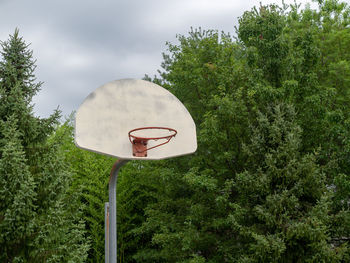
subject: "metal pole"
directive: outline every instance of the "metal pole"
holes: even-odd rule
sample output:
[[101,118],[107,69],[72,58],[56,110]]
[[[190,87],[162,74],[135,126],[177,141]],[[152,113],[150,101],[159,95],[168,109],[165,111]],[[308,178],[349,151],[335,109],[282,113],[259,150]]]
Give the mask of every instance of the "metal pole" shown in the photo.
[[105,263],[109,263],[109,230],[109,204],[107,201],[105,204]]
[[116,209],[116,188],[118,173],[121,167],[129,161],[127,160],[119,160],[115,162],[111,171],[109,183],[109,238],[109,263],[116,263],[117,257],[117,236]]

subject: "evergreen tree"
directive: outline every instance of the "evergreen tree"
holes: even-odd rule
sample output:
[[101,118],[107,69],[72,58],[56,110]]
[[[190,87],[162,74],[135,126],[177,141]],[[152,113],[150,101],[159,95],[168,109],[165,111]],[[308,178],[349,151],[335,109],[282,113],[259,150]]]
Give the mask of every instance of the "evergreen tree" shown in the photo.
[[1,129],[3,137],[3,141],[2,156],[0,160],[0,211],[1,215],[0,222],[1,243],[0,254],[0,262],[16,262],[28,256],[29,248],[29,238],[33,233],[35,229],[34,224],[34,219],[36,215],[36,208],[35,203],[37,195],[35,191],[35,185],[33,177],[29,170],[21,143],[19,133],[16,127],[16,121],[13,117],[9,117],[7,121],[1,123]]
[[252,126],[252,135],[249,143],[243,146],[243,151],[247,156],[247,167],[245,171],[236,175],[231,184],[231,191],[235,193],[237,198],[231,204],[227,203],[227,208],[231,207],[232,214],[227,216],[226,226],[234,231],[237,242],[233,247],[242,262],[338,262],[343,259],[346,249],[340,248],[334,250],[329,238],[331,231],[331,221],[329,216],[331,209],[331,191],[327,188],[325,175],[318,163],[315,154],[304,154],[300,152],[302,130],[296,123],[296,115],[293,107],[283,104],[269,108],[266,114],[259,114],[256,125]]
[[32,52],[16,30],[9,40],[1,43],[0,80],[0,183],[1,200],[0,221],[0,260],[7,262],[83,262],[86,256],[87,244],[84,238],[84,226],[80,218],[80,210],[75,195],[68,195],[67,190],[71,182],[70,175],[62,159],[59,140],[53,137],[49,139],[59,120],[59,111],[55,111],[49,118],[42,118],[34,116],[33,111],[32,98],[39,90],[42,83],[36,82],[34,74],[35,62],[32,57]]

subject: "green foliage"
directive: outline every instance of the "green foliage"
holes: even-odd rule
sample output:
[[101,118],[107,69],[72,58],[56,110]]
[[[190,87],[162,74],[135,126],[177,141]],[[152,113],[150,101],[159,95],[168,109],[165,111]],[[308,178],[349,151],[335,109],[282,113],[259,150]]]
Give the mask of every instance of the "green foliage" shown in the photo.
[[74,129],[71,121],[72,117],[57,129],[56,134],[62,142],[62,150],[63,157],[69,168],[72,178],[72,184],[70,185],[69,192],[78,197],[82,210],[82,218],[86,223],[85,227],[87,235],[90,241],[90,246],[88,252],[88,262],[104,262],[104,248],[105,244],[104,227],[104,203],[108,201],[108,182],[110,170],[113,164],[112,158],[78,149],[74,143],[73,135]]
[[[160,83],[169,89],[173,94],[182,99],[182,101],[191,113],[196,123],[200,124],[202,120],[202,113],[208,109],[208,101],[213,94],[218,93],[225,94],[232,83],[243,84],[245,81],[244,72],[237,72],[235,69],[240,66],[234,58],[241,55],[241,51],[229,35],[223,33],[219,34],[215,31],[192,30],[189,37],[179,36],[180,45],[175,45],[168,43],[168,48],[171,55],[164,54],[164,61],[162,65],[166,71],[161,74],[164,81]],[[176,83],[176,85],[166,85],[169,83]]]
[[[108,201],[108,189],[109,175],[115,159],[110,157],[105,156],[79,149],[74,143],[73,132],[72,115],[71,118],[57,129],[55,134],[63,144],[62,148],[65,161],[69,166],[73,180],[69,192],[77,195],[81,203],[83,212],[82,216],[86,223],[86,229],[90,242],[88,262],[104,262],[104,256],[105,237],[104,232],[104,203]],[[140,245],[145,246],[150,240],[149,236],[140,234],[136,234],[133,230],[141,225],[145,220],[143,209],[154,200],[151,192],[155,191],[155,186],[151,185],[148,179],[155,170],[152,162],[148,163],[132,162],[125,166],[118,175],[117,194],[117,202],[118,262],[134,262],[133,256]]]
[[26,162],[25,155],[19,137],[19,133],[16,127],[16,121],[12,116],[7,121],[1,123],[1,129],[3,136],[4,146],[2,149],[2,156],[0,160],[0,207],[1,215],[0,213],[1,250],[0,260],[3,261],[23,257],[24,251],[21,251],[23,247],[28,247],[27,238],[32,235],[35,229],[33,220],[36,215],[35,208],[35,203],[37,195],[35,191],[35,185],[33,177]]
[[135,262],[135,258],[134,256],[139,250],[142,247],[149,249],[151,241],[151,235],[135,232],[135,229],[141,226],[146,219],[144,210],[146,206],[154,202],[155,200],[154,194],[158,186],[154,180],[158,172],[154,162],[143,162],[133,161],[124,167],[121,172],[118,180],[117,193],[117,203],[118,245],[118,262]]
[[237,31],[239,38],[247,48],[248,64],[256,67],[260,69],[262,77],[269,81],[273,86],[280,86],[282,77],[287,74],[286,67],[290,58],[288,56],[288,43],[285,38],[283,31],[286,25],[286,17],[282,15],[282,11],[278,6],[272,5],[270,6],[261,6],[259,11],[255,8],[250,12],[245,12],[239,20],[240,25]]
[[[164,55],[163,70],[153,81],[167,88],[185,104],[197,124],[198,150],[194,155],[156,162],[131,162],[122,169],[117,189],[118,211],[118,262],[348,262],[350,258],[350,184],[350,149],[349,88],[350,72],[349,33],[350,11],[348,6],[336,0],[319,1],[319,10],[313,10],[308,7],[302,10],[298,4],[280,7],[275,5],[261,6],[244,13],[239,19],[236,38],[213,30],[193,30],[186,36],[178,36],[178,44],[168,43],[168,52]],[[88,261],[103,262],[104,246],[104,204],[107,200],[108,178],[114,159],[78,150],[73,143],[72,125],[68,122],[56,130],[55,137],[62,142],[61,153],[68,164],[73,180],[68,192],[80,199],[87,233],[91,242]],[[19,130],[18,138],[28,130]],[[0,144],[8,146],[3,139]],[[29,205],[32,199],[26,198]],[[27,228],[31,231],[29,222]]]
[[0,261],[5,262],[84,262],[86,257],[87,243],[85,239],[84,222],[80,220],[81,212],[75,195],[70,194],[66,191],[71,183],[71,177],[62,158],[61,143],[54,137],[49,138],[58,122],[59,112],[57,111],[46,119],[35,117],[32,111],[31,99],[39,90],[41,83],[36,83],[34,75],[35,65],[31,52],[17,31],[8,40],[1,43],[0,80],[0,189],[1,196],[0,215]]
[[[232,190],[237,193],[238,199],[235,204],[244,209],[246,215],[243,222],[238,220],[243,217],[238,216],[237,221],[240,226],[237,235],[242,237],[241,245],[247,242],[247,246],[240,248],[248,252],[245,258],[255,262],[265,261],[272,262],[296,262],[302,258],[305,261],[330,261],[338,256],[328,242],[329,229],[330,195],[325,183],[325,176],[320,168],[316,163],[316,156],[312,154],[302,155],[299,150],[301,143],[301,129],[296,125],[293,107],[277,105],[266,114],[259,115],[250,143],[245,146],[244,150],[247,154],[247,164],[250,165],[245,172],[238,174],[234,182]],[[256,159],[262,162],[256,163]]]
[[146,218],[141,227],[135,228],[134,233],[151,236],[152,243],[140,246],[134,258],[137,262],[347,262],[349,258],[349,167],[349,112],[346,106],[349,102],[348,93],[348,50],[343,49],[348,41],[349,7],[337,1],[320,1],[320,10],[300,9],[298,5],[279,7],[275,5],[265,6],[245,12],[239,21],[237,42],[227,34],[219,34],[215,31],[192,30],[188,36],[179,36],[177,45],[169,44],[169,53],[164,55],[163,72],[154,81],[166,87],[184,103],[194,117],[198,130],[198,152],[192,156],[179,158],[155,164],[153,176],[145,170],[150,185],[154,186],[153,195],[156,200],[146,207]]

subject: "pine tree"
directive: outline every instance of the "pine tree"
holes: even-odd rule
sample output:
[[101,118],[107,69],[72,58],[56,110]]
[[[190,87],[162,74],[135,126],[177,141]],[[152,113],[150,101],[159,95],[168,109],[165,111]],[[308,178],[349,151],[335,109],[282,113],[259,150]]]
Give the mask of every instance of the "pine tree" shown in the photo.
[[51,136],[59,121],[60,115],[58,109],[48,118],[36,117],[33,112],[32,98],[40,89],[42,82],[36,82],[34,74],[35,66],[32,54],[24,40],[19,35],[16,29],[14,34],[6,42],[1,42],[0,81],[0,188],[1,195],[0,218],[0,260],[7,262],[83,262],[86,255],[87,243],[84,237],[84,226],[80,218],[80,209],[75,195],[68,195],[67,189],[71,183],[70,175],[62,157],[59,139]]
[[16,120],[11,116],[6,122],[2,121],[1,128],[4,144],[2,151],[2,157],[0,160],[0,228],[1,237],[0,242],[0,262],[11,262],[17,259],[25,257],[25,251],[28,250],[28,237],[32,235],[34,231],[33,219],[36,215],[34,204],[36,200],[35,186],[33,177],[29,170],[19,136],[19,132],[16,129]]

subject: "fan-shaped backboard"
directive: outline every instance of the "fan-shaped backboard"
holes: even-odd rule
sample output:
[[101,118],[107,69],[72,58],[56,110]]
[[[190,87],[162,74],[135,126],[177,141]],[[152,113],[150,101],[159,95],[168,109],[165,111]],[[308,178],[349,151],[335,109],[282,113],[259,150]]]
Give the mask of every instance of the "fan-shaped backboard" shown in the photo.
[[[165,89],[160,86],[150,82],[142,80],[130,79],[124,79],[111,82],[104,85],[94,91],[87,97],[79,108],[76,114],[75,125],[75,142],[78,147],[95,152],[113,156],[123,159],[144,159],[154,160],[167,158],[189,154],[195,152],[197,147],[196,133],[196,129],[194,121],[185,107],[175,96]],[[133,155],[132,145],[129,139],[128,134],[130,130],[144,127],[165,127],[175,129],[177,132],[176,136],[167,143],[163,145],[147,151],[147,157],[137,157]],[[138,131],[136,135],[142,137],[158,137],[167,136],[164,130],[151,129]],[[150,140],[147,147],[149,148],[162,142]]]

